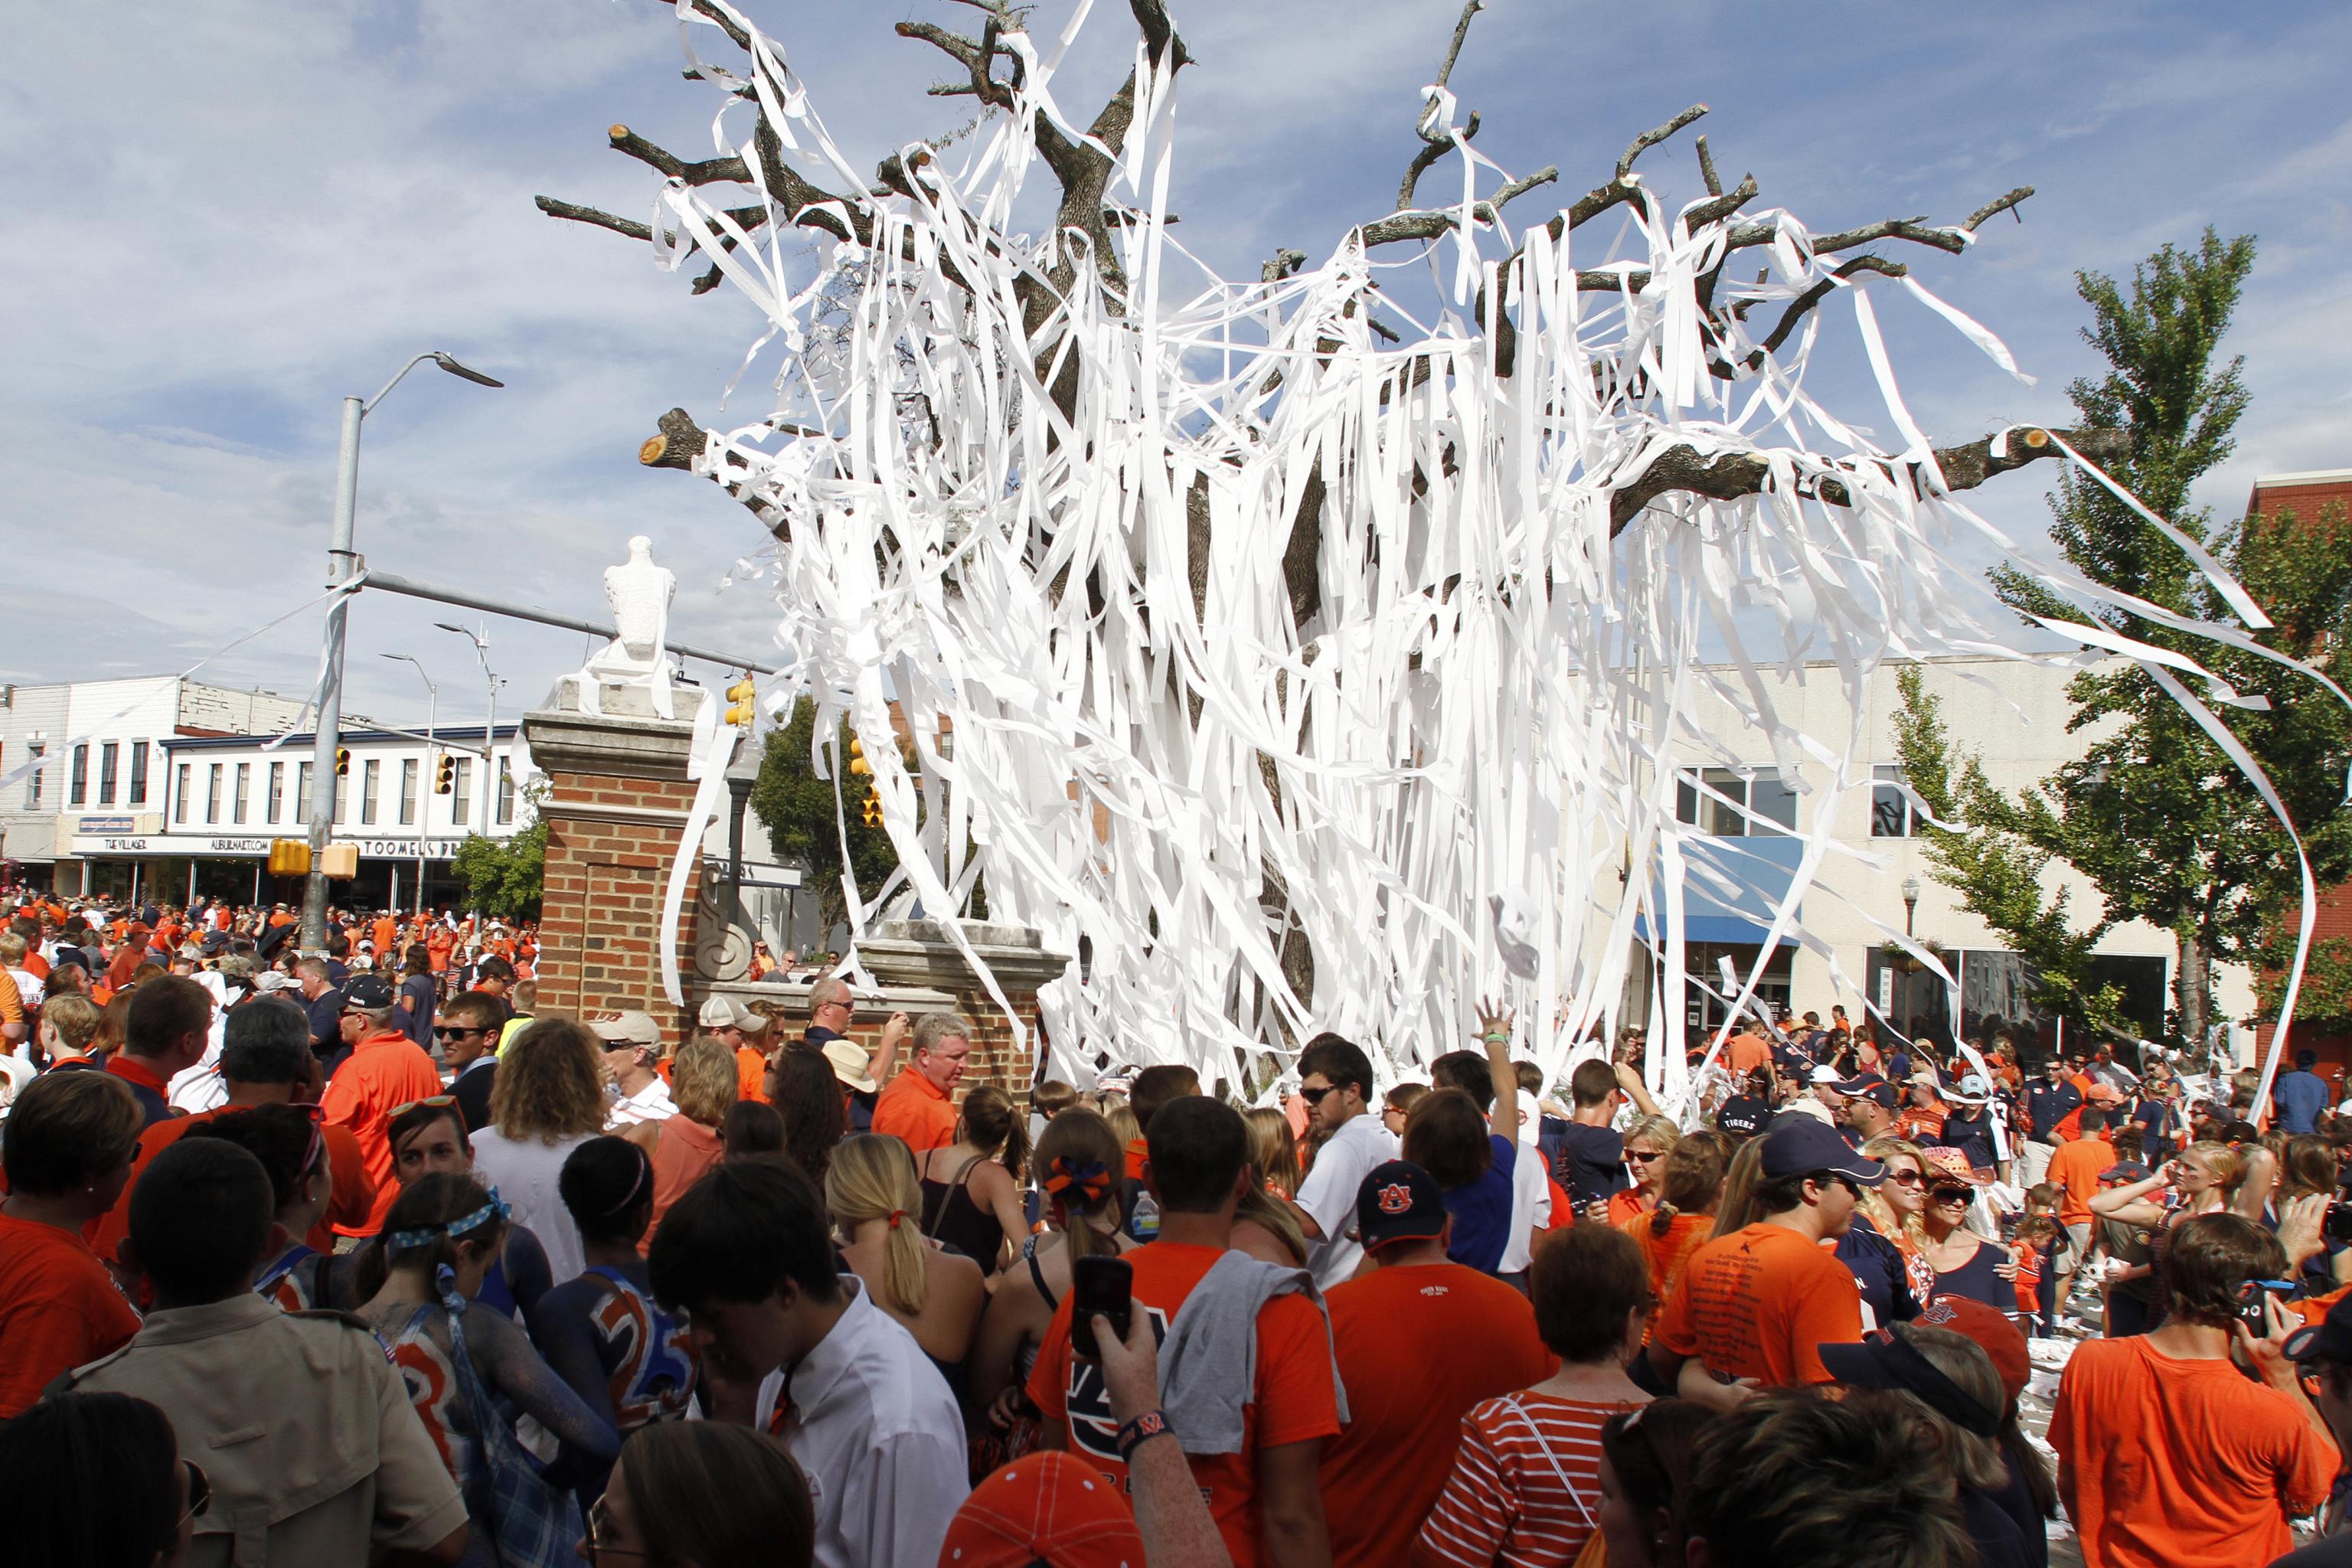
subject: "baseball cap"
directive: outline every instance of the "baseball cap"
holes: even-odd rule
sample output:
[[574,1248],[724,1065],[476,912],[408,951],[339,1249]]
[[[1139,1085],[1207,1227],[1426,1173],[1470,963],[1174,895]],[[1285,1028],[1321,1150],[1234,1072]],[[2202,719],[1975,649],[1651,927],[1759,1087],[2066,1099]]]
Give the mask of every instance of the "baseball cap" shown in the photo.
[[1768,1179],[1823,1171],[1865,1186],[1877,1186],[1885,1177],[1885,1166],[1850,1148],[1832,1129],[1809,1117],[1776,1117],[1764,1137],[1760,1172]]
[[390,983],[373,973],[354,974],[343,988],[343,1005],[346,1009],[353,1008],[371,1011],[387,1009],[394,1005],[395,993]]
[[1717,1127],[1723,1132],[1744,1138],[1752,1136],[1760,1131],[1769,1118],[1769,1108],[1760,1100],[1751,1096],[1737,1096],[1725,1101],[1717,1113]]
[[1863,1073],[1853,1079],[1836,1082],[1832,1085],[1840,1094],[1852,1098],[1868,1099],[1884,1109],[1892,1110],[1895,1103],[1895,1092],[1884,1078],[1875,1073]]
[[2029,1384],[2033,1369],[2027,1340],[2010,1316],[1981,1301],[1959,1296],[1938,1296],[1912,1321],[1918,1323],[1948,1330],[1973,1339],[1985,1351],[2001,1384],[2006,1401],[2013,1403]]
[[1028,1568],[1040,1562],[1051,1568],[1140,1568],[1147,1554],[1131,1513],[1110,1480],[1092,1466],[1065,1452],[1031,1453],[999,1468],[972,1490],[952,1517],[941,1547],[940,1561],[962,1568]]
[[1982,1103],[1990,1096],[1989,1087],[1981,1075],[1970,1073],[1962,1077],[1956,1087],[1944,1090],[1944,1097],[1958,1103],[1971,1105]]
[[1990,1438],[2000,1430],[2000,1412],[1990,1410],[1952,1381],[1907,1340],[1889,1328],[1868,1332],[1859,1342],[1822,1343],[1818,1349],[1822,1366],[1841,1384],[1896,1390],[1910,1393],[1969,1432]]
[[267,994],[297,988],[299,983],[293,975],[274,970],[261,971],[254,976],[254,988],[258,994]]
[[2145,1164],[2130,1161],[2120,1161],[2100,1172],[2097,1178],[2101,1181],[2126,1184],[2144,1181],[2152,1173]]
[[1816,1066],[1811,1070],[1810,1077],[1810,1083],[1814,1086],[1827,1086],[1835,1087],[1840,1081],[1835,1068],[1828,1066]]
[[822,1053],[832,1068],[836,1080],[854,1092],[873,1093],[876,1086],[868,1072],[869,1059],[867,1053],[849,1040],[837,1037],[824,1044]]
[[592,1021],[592,1026],[609,1049],[622,1044],[658,1048],[663,1043],[662,1032],[656,1021],[649,1015],[641,1011],[625,1011],[602,1016]]
[[2122,1103],[2123,1094],[2112,1086],[2102,1082],[2095,1082],[2087,1092],[2086,1099],[2092,1104],[2103,1107],[2111,1107]]
[[750,1032],[762,1028],[762,1021],[740,999],[722,994],[714,994],[705,1000],[699,1011],[698,1021],[701,1028],[714,1030],[732,1026]]
[[1359,1237],[1366,1252],[1399,1240],[1435,1238],[1442,1231],[1447,1219],[1443,1195],[1433,1177],[1418,1164],[1397,1159],[1381,1163],[1370,1172],[1360,1185],[1356,1204]]
[[2336,1300],[2319,1322],[2297,1330],[2288,1337],[2284,1350],[2287,1357],[2293,1361],[2324,1360],[2352,1364],[2352,1296]]

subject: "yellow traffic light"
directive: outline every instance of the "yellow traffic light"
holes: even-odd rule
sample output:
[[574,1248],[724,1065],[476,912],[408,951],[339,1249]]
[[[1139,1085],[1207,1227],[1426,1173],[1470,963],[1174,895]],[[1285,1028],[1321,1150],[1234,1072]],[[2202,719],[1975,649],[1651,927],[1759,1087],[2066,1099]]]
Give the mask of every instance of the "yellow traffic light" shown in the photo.
[[862,803],[862,821],[864,826],[871,827],[884,826],[884,816],[882,805],[877,792],[870,787]]
[[348,747],[339,747],[336,752],[335,772],[338,776],[347,776],[350,771],[351,752]]
[[756,683],[749,674],[725,689],[724,693],[730,705],[725,711],[724,721],[729,724],[749,726],[756,721]]
[[450,753],[441,752],[437,760],[435,790],[436,794],[449,795],[454,794],[455,760]]
[[850,754],[849,772],[856,776],[869,776],[872,773],[872,765],[865,757],[861,741],[854,736],[850,742]]
[[310,851],[306,840],[293,838],[278,838],[271,841],[268,854],[268,869],[272,876],[305,876],[310,868]]

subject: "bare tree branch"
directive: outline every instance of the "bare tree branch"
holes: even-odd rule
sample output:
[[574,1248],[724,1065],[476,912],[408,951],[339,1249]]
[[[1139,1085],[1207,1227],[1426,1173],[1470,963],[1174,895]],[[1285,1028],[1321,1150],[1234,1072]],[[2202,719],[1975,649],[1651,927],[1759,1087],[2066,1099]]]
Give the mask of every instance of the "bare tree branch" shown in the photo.
[[[1843,262],[1828,278],[1822,279],[1792,300],[1775,327],[1759,346],[1748,353],[1741,363],[1751,372],[1760,369],[1767,356],[1779,351],[1803,317],[1818,306],[1841,283],[1864,271],[1894,278],[1908,276],[1908,267],[1868,253]],[[1737,374],[1730,364],[1718,357],[1710,359],[1710,371],[1720,379],[1732,379]]]
[[534,197],[534,205],[547,216],[597,226],[640,241],[650,241],[653,234],[648,225],[623,218],[600,210],[564,202],[543,195]]
[[[1419,178],[1439,161],[1454,144],[1450,137],[1425,141],[1408,168],[1400,187],[1396,211],[1404,211],[1411,207]],[[1475,138],[1480,127],[1480,116],[1473,110],[1464,126],[1463,139],[1465,142]]]
[[[1983,222],[2003,211],[2015,212],[2021,203],[2034,195],[2034,187],[2021,185],[1980,207],[1965,221],[1961,227],[1973,234]],[[2017,219],[2021,223],[2021,215]]]
[[1723,188],[1708,146],[1707,138],[1703,134],[1696,138],[1696,148],[1703,181],[1710,195],[1718,196],[1723,195]]
[[1622,183],[1626,180],[1641,153],[1670,138],[1673,134],[1707,113],[1709,107],[1702,102],[1690,106],[1668,121],[1635,137],[1621,155],[1616,166],[1616,180]]
[[[1629,526],[1649,503],[1669,493],[1684,492],[1726,501],[1767,491],[1772,481],[1770,467],[1764,458],[1743,453],[1708,457],[1685,444],[1665,449],[1637,479],[1616,489],[1612,499],[1612,536]],[[2006,453],[1995,456],[1992,437],[1933,451],[1947,489],[1957,490],[1976,488],[1995,476],[2062,453],[2046,430],[2028,429],[2011,432]],[[2089,457],[2111,457],[2126,448],[2129,437],[2119,429],[2081,428],[2054,432]],[[1823,479],[1803,492],[1830,506],[1852,506],[1850,489],[1839,480]],[[1899,473],[1921,494],[1923,469],[1880,458],[1875,466],[1891,477]]]
[[608,127],[608,139],[613,148],[643,162],[667,176],[682,180],[689,185],[698,186],[718,183],[750,183],[751,174],[743,160],[733,155],[696,162],[686,162],[635,132],[624,123]]

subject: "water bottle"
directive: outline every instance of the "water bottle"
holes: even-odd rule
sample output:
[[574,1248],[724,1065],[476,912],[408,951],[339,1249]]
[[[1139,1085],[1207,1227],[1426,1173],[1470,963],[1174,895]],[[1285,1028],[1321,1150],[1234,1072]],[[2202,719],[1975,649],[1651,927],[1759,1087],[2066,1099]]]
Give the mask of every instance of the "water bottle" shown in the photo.
[[1139,1243],[1156,1240],[1160,1227],[1160,1212],[1157,1203],[1147,1191],[1139,1189],[1129,1214],[1129,1227],[1130,1236]]

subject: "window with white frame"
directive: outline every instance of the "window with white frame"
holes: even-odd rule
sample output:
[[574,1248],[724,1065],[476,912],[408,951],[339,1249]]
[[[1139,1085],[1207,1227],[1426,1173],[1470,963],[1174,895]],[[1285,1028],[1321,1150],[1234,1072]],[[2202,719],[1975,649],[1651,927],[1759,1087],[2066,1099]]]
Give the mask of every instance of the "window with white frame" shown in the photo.
[[1776,771],[1713,767],[1685,771],[1677,782],[1676,819],[1714,837],[1772,837],[1793,831],[1796,825],[1796,794]]
[[1904,838],[1915,836],[1916,814],[1910,800],[1902,788],[1903,772],[1898,765],[1880,764],[1874,767],[1870,837]]

